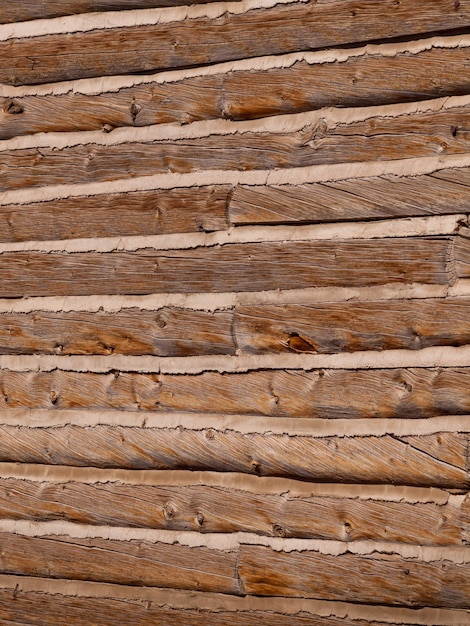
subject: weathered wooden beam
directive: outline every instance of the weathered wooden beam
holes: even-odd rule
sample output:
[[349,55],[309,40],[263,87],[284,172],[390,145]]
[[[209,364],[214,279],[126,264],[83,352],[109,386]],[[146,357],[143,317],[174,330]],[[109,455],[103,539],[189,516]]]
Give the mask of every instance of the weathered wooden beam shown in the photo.
[[73,135],[69,140],[72,145],[68,146],[61,137],[58,145],[44,145],[44,139],[18,138],[15,149],[6,149],[0,152],[0,191],[57,184],[80,184],[172,172],[187,173],[202,170],[266,170],[278,168],[294,168],[329,164],[463,154],[469,152],[469,137],[465,130],[470,124],[470,106],[457,106],[449,109],[414,112],[392,111],[379,113],[375,110],[368,116],[350,121],[332,122],[304,114],[287,118],[270,118],[271,129],[267,129],[259,122],[258,130],[232,122],[219,124],[212,135],[205,126],[201,128],[199,137],[196,127],[178,132],[176,138],[166,138],[174,131],[153,129],[155,139],[138,140],[131,134],[127,143],[95,137],[96,143],[89,136],[84,146]]
[[[456,170],[445,170],[430,175],[412,176],[408,177],[396,176],[360,178],[354,180],[296,185],[270,186],[237,186],[230,200],[229,209],[231,223],[236,225],[253,224],[277,224],[331,222],[370,219],[388,219],[396,217],[448,214],[469,210],[465,187],[470,185],[469,168],[460,168]],[[452,180],[442,179],[447,175],[452,175]]]
[[2,573],[105,582],[130,585],[184,589],[235,594],[240,593],[235,571],[236,553],[200,547],[190,548],[186,546],[142,541],[128,541],[100,539],[78,539],[66,536],[29,537],[11,533],[0,533],[0,547],[2,555],[0,566]]
[[177,67],[186,67],[242,58],[329,47],[339,45],[466,28],[470,23],[470,9],[465,2],[450,6],[448,0],[434,0],[432,4],[416,4],[415,0],[376,0],[359,3],[355,0],[338,0],[327,3],[308,2],[262,9],[253,8],[237,14],[225,12],[215,19],[211,17],[184,20],[171,22],[131,27],[100,29],[100,22],[91,32],[80,32],[11,39],[0,43],[0,82],[16,84],[53,82],[101,75],[124,74]]
[[388,484],[465,489],[470,485],[467,456],[468,447],[466,435],[453,434],[452,439],[462,439],[462,445],[454,445],[452,452],[453,465],[449,461],[448,454],[444,453],[444,461],[439,458],[440,450],[433,456],[414,447],[411,443],[392,436],[346,437],[325,437],[258,434],[244,434],[234,431],[141,428],[109,426],[82,427],[68,426],[36,428],[0,426],[0,461],[78,466],[113,467],[132,469],[165,469],[237,472],[266,476],[277,476],[323,482],[346,482]]
[[458,564],[446,561],[421,562],[416,559],[375,553],[370,555],[325,555],[313,552],[277,552],[265,547],[242,546],[240,551],[239,572],[245,591],[250,594],[265,596],[284,596],[317,598],[365,603],[409,606],[415,608],[426,606],[437,607],[470,608],[470,569],[467,564]]
[[36,312],[32,314],[0,315],[0,353],[17,354],[25,353],[60,354],[113,354],[175,356],[183,356],[207,354],[235,354],[236,349],[231,330],[233,313],[220,311],[213,313],[172,308],[165,308],[155,312],[130,309],[113,314],[103,313],[46,313]]
[[470,384],[470,368],[409,368],[411,369],[333,370],[307,372],[300,370],[263,370],[244,373],[229,373],[207,372],[196,375],[130,373],[117,371],[109,374],[85,373],[58,370],[51,372],[17,372],[6,370],[0,372],[0,399],[3,410],[10,408],[53,409],[114,409],[136,412],[136,420],[140,411],[166,412],[171,411],[252,415],[306,418],[425,418],[442,415],[470,415],[470,398],[467,390]]
[[251,532],[261,535],[346,541],[363,540],[378,540],[427,545],[460,545],[462,541],[462,525],[467,524],[468,505],[461,511],[458,504],[413,503],[326,497],[292,497],[205,486],[167,486],[127,485],[112,482],[89,484],[76,482],[54,483],[2,478],[0,482],[0,516],[4,519],[43,521],[63,520],[76,523],[150,528],[211,533]]
[[173,356],[212,354],[274,353],[287,352],[330,353],[396,349],[420,349],[432,346],[456,346],[470,344],[470,321],[467,314],[470,304],[467,298],[409,300],[275,305],[239,306],[230,311],[203,312],[168,307],[154,312],[133,308],[115,313],[69,312],[35,312],[27,314],[0,314],[0,354],[114,354]]
[[245,291],[259,291],[273,289],[337,286],[359,287],[395,283],[413,283],[448,284],[453,278],[448,262],[449,247],[453,244],[453,237],[385,238],[384,239],[231,244],[214,247],[199,247],[187,250],[119,252],[105,253],[6,252],[0,255],[0,297],[109,294],[190,293]]
[[[31,616],[34,616],[34,626],[50,626],[52,614],[56,622],[74,626],[115,626],[119,623],[137,626],[154,626],[159,623],[169,626],[256,626],[285,626],[287,619],[290,626],[413,626],[424,623],[411,618],[410,623],[405,623],[398,615],[396,620],[391,616],[389,607],[377,607],[377,617],[381,611],[389,613],[387,622],[346,617],[324,616],[311,613],[305,610],[286,615],[280,607],[272,606],[270,610],[252,610],[245,608],[238,610],[224,610],[220,608],[216,610],[174,607],[168,605],[160,606],[155,602],[143,599],[125,599],[127,598],[69,596],[52,593],[6,589],[0,591],[0,612],[5,626],[31,626]],[[463,621],[456,621],[452,623],[462,625]],[[463,614],[460,618],[465,619],[467,614]],[[459,620],[459,615],[455,614],[455,619]]]
[[101,11],[110,11],[140,9],[160,7],[168,7],[212,2],[216,0],[45,0],[38,4],[35,0],[24,0],[19,4],[1,4],[0,9],[0,24],[17,22],[29,20],[50,18],[83,13]]
[[283,352],[336,353],[345,351],[401,349],[419,349],[435,345],[464,345],[470,343],[469,299],[443,299],[326,303],[307,305],[280,305],[240,306],[235,310],[234,332],[239,350],[246,353]]
[[44,202],[27,203],[22,205],[8,205],[0,207],[0,242],[16,242],[32,240],[54,240],[78,238],[128,236],[222,230],[227,226],[226,206],[230,186],[209,186],[188,189],[180,188],[175,189],[73,197]]
[[275,67],[267,69],[241,69],[193,77],[184,77],[175,82],[152,82],[102,93],[88,94],[77,92],[61,94],[33,95],[0,98],[0,107],[4,113],[0,118],[0,138],[5,139],[20,135],[42,132],[110,129],[123,126],[141,126],[173,122],[185,123],[216,118],[242,120],[307,111],[327,107],[350,107],[380,105],[413,101],[452,95],[463,95],[470,92],[470,81],[464,69],[469,65],[467,48],[440,48],[418,51],[401,52],[392,57],[386,50],[382,57],[379,50],[337,62],[315,62],[299,61],[287,67]]

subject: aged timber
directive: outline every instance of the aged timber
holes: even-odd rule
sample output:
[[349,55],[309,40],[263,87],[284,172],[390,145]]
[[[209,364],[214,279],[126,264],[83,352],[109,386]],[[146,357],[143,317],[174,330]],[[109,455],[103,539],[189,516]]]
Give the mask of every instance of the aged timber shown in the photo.
[[252,9],[239,14],[222,13],[218,18],[200,18],[145,26],[99,29],[92,31],[11,39],[0,43],[0,82],[17,85],[54,82],[88,77],[153,71],[178,67],[189,67],[249,57],[325,48],[332,46],[462,29],[470,26],[470,9],[466,2],[450,3],[446,0],[435,0],[431,3],[421,4],[413,0],[402,0],[398,3],[394,0],[338,0],[334,2],[320,3],[314,2],[296,3],[264,9]]

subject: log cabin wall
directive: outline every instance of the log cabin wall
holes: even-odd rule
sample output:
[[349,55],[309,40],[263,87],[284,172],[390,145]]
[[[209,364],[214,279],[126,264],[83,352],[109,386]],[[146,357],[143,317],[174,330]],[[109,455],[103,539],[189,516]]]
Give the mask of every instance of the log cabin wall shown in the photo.
[[248,0],[186,4],[187,0],[27,0],[0,4],[0,625],[340,626],[464,626],[470,624],[470,142],[470,0]]

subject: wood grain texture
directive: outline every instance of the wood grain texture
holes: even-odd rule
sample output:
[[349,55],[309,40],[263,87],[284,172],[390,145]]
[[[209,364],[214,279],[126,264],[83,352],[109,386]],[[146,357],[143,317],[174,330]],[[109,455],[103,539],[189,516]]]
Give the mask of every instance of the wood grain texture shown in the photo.
[[412,237],[368,240],[314,241],[299,242],[230,244],[214,247],[199,247],[187,250],[154,251],[146,249],[133,252],[91,253],[62,253],[22,252],[4,253],[0,255],[0,298],[32,296],[110,294],[189,293],[245,291],[259,291],[273,289],[337,286],[355,287],[393,283],[417,283],[447,284],[451,279],[448,263],[449,247],[454,242],[451,237]]
[[25,96],[13,98],[0,97],[0,139],[39,132],[113,129],[124,126],[142,126],[172,122],[187,123],[195,121],[219,118],[242,120],[314,110],[324,107],[352,107],[407,102],[445,96],[464,95],[470,92],[470,81],[466,70],[469,66],[470,49],[448,49],[439,48],[416,53],[401,53],[394,57],[367,54],[338,63],[310,64],[301,60],[290,67],[269,69],[260,71],[244,70],[184,79],[177,82],[163,83],[152,82],[111,92],[88,95],[75,92],[62,95]]
[[114,409],[126,411],[185,411],[209,413],[275,416],[284,417],[345,419],[350,418],[425,418],[443,415],[470,415],[470,398],[467,390],[470,384],[470,368],[405,368],[378,370],[332,370],[307,372],[300,370],[261,370],[244,373],[229,373],[207,372],[198,375],[142,374],[116,371],[108,374],[80,373],[63,371],[45,372],[16,372],[5,370],[0,371],[0,404],[2,411],[11,408],[52,409]]
[[[445,180],[438,176],[442,172],[437,172],[432,175],[405,177],[394,176],[362,178],[353,180],[299,185],[236,187],[230,201],[229,208],[231,222],[236,225],[253,224],[278,224],[332,222],[385,219],[413,216],[424,216],[464,212],[468,210],[467,194],[465,189],[470,183],[468,168],[460,168],[453,171],[453,180]],[[452,172],[446,169],[443,174]]]
[[469,299],[465,298],[422,300],[349,302],[303,305],[244,305],[229,311],[205,312],[166,307],[156,312],[144,311],[135,308],[115,313],[62,312],[58,313],[36,311],[28,314],[0,314],[0,354],[114,354],[172,356],[184,356],[208,354],[257,354],[291,352],[328,353],[397,349],[420,349],[432,346],[457,346],[470,344]]
[[465,345],[470,343],[470,299],[458,298],[417,300],[350,302],[303,305],[292,304],[282,305],[240,306],[235,311],[234,332],[239,349],[246,353],[285,352],[334,353],[369,350],[420,349],[437,345]]
[[0,315],[0,354],[112,354],[174,356],[185,356],[207,354],[235,354],[236,347],[232,335],[232,312],[221,312],[211,313],[172,308],[165,308],[156,312],[144,311],[134,308],[112,314],[104,313],[49,313],[37,312],[30,314]]
[[4,573],[33,576],[82,580],[140,586],[184,589],[235,594],[239,594],[239,584],[235,573],[236,554],[205,548],[190,548],[185,546],[132,540],[126,541],[99,539],[77,539],[65,536],[29,537],[11,533],[0,533],[0,571]]
[[227,226],[226,209],[228,194],[231,188],[227,186],[210,186],[187,189],[179,188],[174,189],[68,198],[52,201],[0,206],[0,242],[16,242],[32,240],[55,240],[79,238],[154,235],[175,233],[223,230]]
[[105,75],[148,72],[175,67],[186,67],[242,58],[321,48],[332,46],[466,28],[470,23],[470,8],[466,1],[454,6],[446,0],[435,0],[431,3],[417,4],[415,0],[402,0],[399,4],[392,0],[337,0],[333,2],[321,3],[312,2],[262,9],[254,9],[238,15],[226,14],[216,19],[206,18],[146,26],[37,37],[33,39],[15,39],[0,43],[0,82],[14,84],[43,83]]
[[470,608],[470,568],[466,565],[460,565],[445,561],[426,563],[393,555],[376,554],[363,556],[349,554],[334,556],[305,552],[275,552],[267,547],[241,546],[239,572],[246,592],[253,595],[306,597],[377,604],[402,605],[416,608],[425,606],[436,607]]
[[470,107],[457,107],[445,110],[394,116],[375,115],[364,120],[338,124],[330,129],[324,119],[305,126],[302,130],[290,132],[247,132],[183,139],[101,145],[90,143],[57,149],[55,146],[0,151],[0,190],[7,190],[59,184],[80,184],[164,173],[188,173],[203,170],[269,170],[279,168],[294,168],[328,164],[399,159],[462,154],[468,153],[470,146]]
[[459,278],[470,278],[470,228],[462,228],[459,232],[460,236],[455,241],[455,245],[454,252],[456,271]]
[[470,544],[470,494],[467,495],[462,505],[461,516],[461,522],[463,534],[463,538],[466,544]]
[[37,428],[0,426],[0,461],[75,466],[109,467],[133,469],[168,469],[204,471],[237,472],[266,476],[278,476],[312,481],[404,485],[464,489],[470,486],[466,455],[460,462],[466,469],[442,461],[392,436],[373,437],[326,437],[248,434],[243,434],[232,431],[168,429],[118,427],[108,426],[83,427],[69,426]]
[[39,3],[34,0],[23,0],[18,4],[11,4],[5,3],[0,6],[0,24],[18,22],[37,19],[44,19],[76,14],[100,11],[113,11],[177,6],[182,5],[196,4],[215,1],[216,0],[43,0]]
[[[140,527],[209,533],[253,532],[260,535],[345,541],[366,540],[381,540],[426,545],[461,545],[462,537],[459,506],[362,500],[352,498],[310,497],[294,498],[287,495],[266,495],[215,487],[193,486],[179,487],[130,485],[114,483],[84,484],[73,482],[59,484],[2,478],[0,482],[0,518],[45,521],[62,520],[76,523],[132,527]],[[466,516],[462,524],[468,524]]]
[[[50,626],[50,619],[53,614],[55,620],[68,626],[115,626],[120,623],[136,626],[155,626],[160,623],[169,626],[244,626],[285,626],[287,618],[290,626],[394,626],[390,621],[384,622],[350,619],[346,617],[324,617],[305,612],[287,615],[283,612],[278,612],[274,606],[271,611],[242,610],[232,611],[173,608],[169,606],[160,606],[151,601],[125,599],[65,596],[36,592],[27,592],[6,589],[0,591],[0,612],[3,617],[0,621],[1,626]],[[401,619],[399,626],[414,626],[411,624],[404,624]]]

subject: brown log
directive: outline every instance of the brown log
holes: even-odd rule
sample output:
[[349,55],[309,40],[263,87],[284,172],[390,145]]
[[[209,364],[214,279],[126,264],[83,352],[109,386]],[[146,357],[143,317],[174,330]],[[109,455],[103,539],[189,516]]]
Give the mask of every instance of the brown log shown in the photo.
[[[173,608],[166,606],[159,606],[152,601],[117,598],[63,596],[56,593],[26,592],[13,589],[0,590],[0,614],[4,616],[0,623],[5,626],[51,626],[51,614],[57,623],[62,623],[68,626],[116,626],[116,624],[132,624],[132,626],[155,626],[160,623],[169,626],[244,626],[285,626],[287,618],[290,626],[393,626],[395,622],[383,622],[332,616],[324,617],[305,612],[286,615],[285,611],[279,613],[274,605],[270,611],[248,610],[217,610]],[[377,615],[382,609],[387,611],[387,607],[377,607]],[[412,624],[404,624],[401,619],[399,626],[415,626]]]
[[453,242],[451,237],[389,238],[388,239],[230,244],[214,247],[199,247],[187,250],[119,252],[105,253],[79,253],[7,252],[0,255],[0,297],[109,294],[189,293],[244,291],[258,291],[274,289],[338,286],[354,287],[392,283],[420,283],[447,284],[451,277],[448,267],[448,251]]
[[0,572],[9,574],[94,581],[140,586],[172,588],[239,594],[239,584],[235,573],[236,553],[203,548],[190,548],[185,546],[132,540],[80,539],[62,536],[29,537],[16,534],[0,533]]
[[453,171],[453,180],[445,180],[437,176],[451,171],[437,172],[432,175],[401,177],[396,176],[361,178],[345,181],[297,185],[236,187],[230,201],[229,209],[231,222],[236,225],[253,224],[274,224],[307,223],[386,219],[413,216],[424,216],[464,212],[468,210],[467,194],[464,187],[470,185],[469,168],[459,168]]
[[0,518],[42,521],[62,520],[84,524],[140,527],[208,533],[250,532],[262,535],[347,541],[362,540],[379,540],[426,545],[458,545],[462,543],[459,507],[449,505],[363,500],[351,498],[316,497],[295,497],[260,494],[217,487],[195,486],[163,486],[125,485],[118,483],[83,484],[78,482],[52,483],[10,479],[1,479],[0,484]]
[[459,232],[460,236],[456,238],[454,251],[456,271],[459,278],[470,278],[470,228],[462,228]]
[[368,350],[417,349],[440,345],[456,346],[470,344],[470,320],[468,315],[470,300],[466,298],[458,298],[417,300],[350,302],[303,305],[290,304],[286,305],[242,306],[237,308],[235,314],[234,331],[239,349],[246,353],[283,352],[334,353]]
[[231,330],[233,313],[229,312],[211,313],[172,308],[165,308],[156,312],[131,309],[112,314],[104,313],[56,313],[36,312],[29,314],[0,314],[0,354],[110,354],[176,356],[183,356],[207,354],[235,354],[235,347]]
[[15,4],[2,3],[0,7],[0,24],[17,22],[38,19],[43,19],[90,12],[126,10],[176,6],[211,2],[216,0],[42,0],[39,4],[33,0],[22,0],[21,3]]
[[51,201],[0,206],[0,242],[16,242],[32,240],[54,240],[80,238],[154,235],[188,232],[223,230],[227,226],[226,213],[227,195],[231,188],[227,186],[210,186],[187,189],[179,188],[164,190],[74,197]]
[[461,514],[461,522],[464,542],[468,544],[470,543],[470,494],[467,495],[462,505]]
[[417,4],[415,0],[403,0],[398,4],[393,0],[336,0],[335,2],[294,4],[263,9],[253,9],[240,14],[226,14],[217,19],[203,18],[144,26],[14,39],[0,43],[0,82],[13,84],[42,83],[105,75],[147,72],[174,67],[188,67],[236,59],[304,50],[325,48],[332,46],[466,28],[470,23],[470,9],[464,1],[454,6],[445,0],[435,0],[430,4]]
[[361,556],[349,554],[331,556],[313,552],[276,552],[268,548],[251,546],[241,546],[239,572],[245,591],[249,594],[265,596],[282,596],[305,597],[339,601],[408,606],[415,608],[427,606],[431,607],[470,608],[470,569],[467,564],[458,564],[446,561],[424,562],[395,555],[377,554]]
[[377,116],[328,128],[324,120],[293,132],[252,132],[217,135],[199,138],[99,145],[92,143],[58,149],[54,146],[0,151],[0,190],[59,184],[79,184],[172,172],[185,173],[208,169],[219,170],[259,170],[303,167],[326,164],[411,158],[469,153],[470,107],[456,107],[448,110],[395,116]]
[[216,118],[243,120],[314,110],[324,107],[346,107],[382,105],[470,93],[470,82],[465,68],[469,66],[468,49],[447,49],[439,48],[416,53],[403,53],[393,57],[367,54],[338,63],[317,63],[297,62],[292,67],[269,69],[260,71],[240,70],[223,74],[192,77],[169,83],[152,82],[111,92],[88,95],[75,92],[61,95],[46,95],[0,98],[0,108],[4,113],[0,118],[0,139],[37,132],[91,130],[109,129],[124,126],[140,126],[174,122],[183,123]]
[[261,476],[278,476],[313,481],[388,484],[464,489],[470,487],[467,454],[460,461],[460,467],[434,457],[393,436],[345,437],[328,437],[246,434],[231,431],[167,429],[107,426],[82,427],[69,425],[58,427],[45,427],[37,428],[0,426],[0,461],[59,465],[107,467],[135,469],[193,470],[249,473]]
[[406,369],[338,370],[315,371],[291,370],[262,370],[243,373],[229,373],[207,372],[196,375],[147,374],[114,371],[107,374],[60,371],[46,372],[16,372],[5,370],[0,371],[0,402],[3,411],[9,408],[119,410],[136,412],[136,419],[140,419],[138,411],[172,412],[176,411],[306,418],[425,418],[443,415],[470,415],[470,368],[410,368]]

